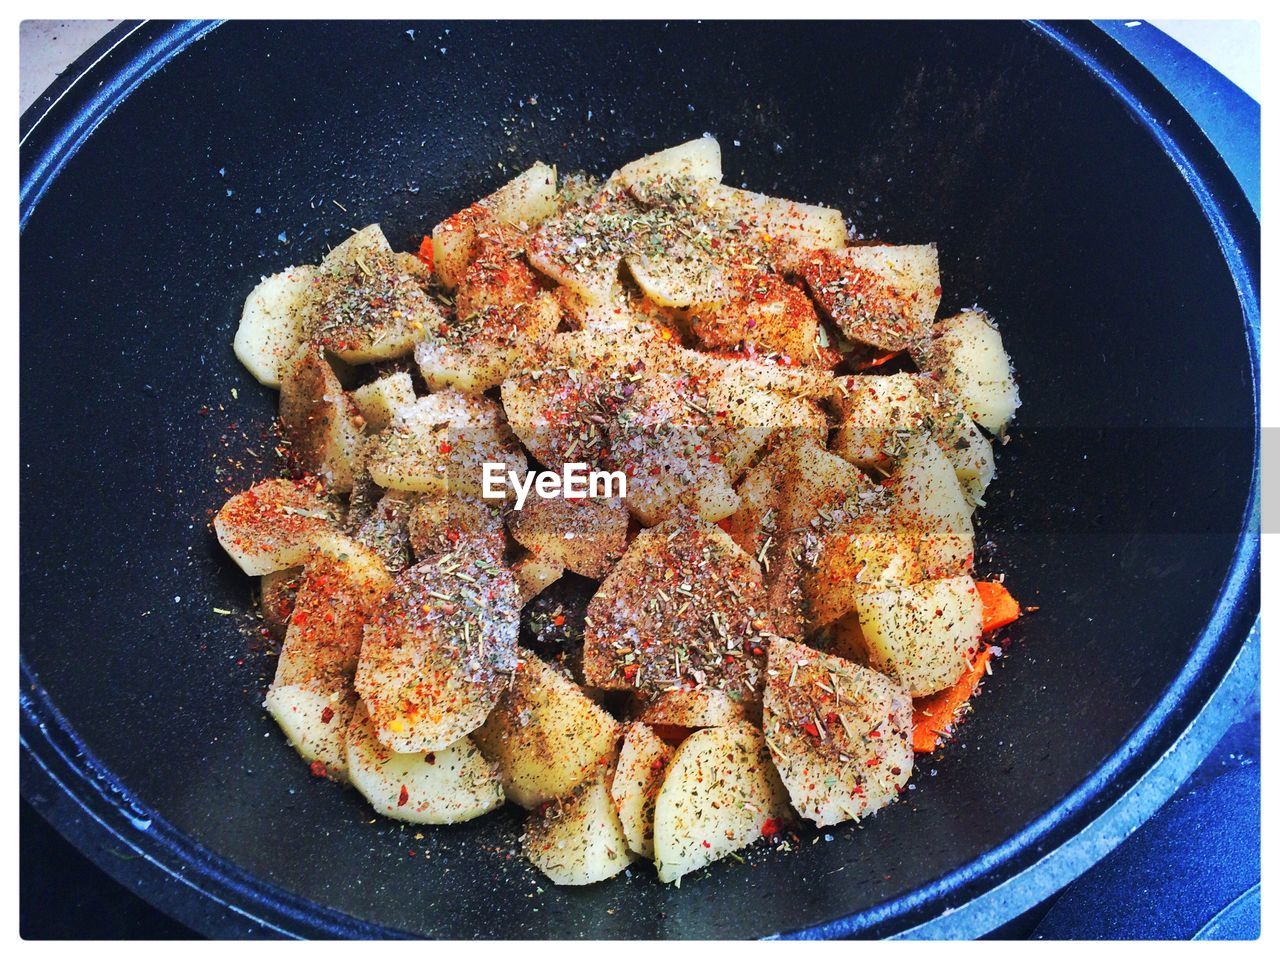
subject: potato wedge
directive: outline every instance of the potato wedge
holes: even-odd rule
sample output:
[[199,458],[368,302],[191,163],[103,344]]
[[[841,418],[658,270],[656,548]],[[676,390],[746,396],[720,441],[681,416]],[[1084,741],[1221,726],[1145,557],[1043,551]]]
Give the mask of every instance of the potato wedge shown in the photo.
[[331,489],[338,493],[352,490],[354,465],[361,439],[360,418],[356,405],[344,391],[321,349],[313,343],[305,343],[292,357],[282,376],[279,408],[281,429],[289,444],[289,457],[303,470],[324,477]]
[[366,624],[392,589],[393,582],[379,556],[371,550],[341,534],[330,533],[319,538],[307,557],[301,585],[295,600],[273,681],[274,686],[292,685],[318,681],[344,693],[349,692],[360,654]]
[[820,363],[831,367],[837,356],[822,347],[823,334],[818,315],[805,292],[776,274],[760,270],[740,270],[731,274],[722,298],[706,306],[699,305],[690,311],[690,327],[705,348],[716,350],[745,350],[750,353],[777,354],[802,364]]
[[561,315],[558,300],[549,293],[541,293],[524,302],[507,305],[492,304],[468,313],[459,308],[458,317],[427,333],[414,349],[414,357],[426,383],[433,390],[453,389],[470,394],[480,394],[502,383],[527,354],[549,341],[558,329]]
[[631,690],[647,697],[682,688],[719,690],[738,700],[758,701],[764,643],[759,637],[766,624],[760,567],[722,530],[683,511],[638,535],[590,601],[584,651],[584,674],[589,684],[602,688]]
[[319,537],[333,529],[340,516],[338,508],[324,494],[324,487],[316,478],[297,481],[270,478],[229,499],[214,518],[213,527],[220,543],[245,574],[262,576],[295,567],[304,560]]
[[346,745],[347,729],[357,703],[354,696],[320,680],[297,684],[273,685],[266,693],[263,706],[277,723],[287,739],[304,761],[311,765],[313,773],[340,782],[348,781],[348,769]]
[[657,797],[673,750],[645,724],[637,721],[627,725],[609,790],[629,849],[638,856],[653,859],[653,824]]
[[932,339],[918,346],[914,354],[923,369],[937,372],[943,385],[956,396],[969,414],[984,428],[994,434],[1002,434],[1021,403],[1010,361],[998,329],[986,313],[978,310],[968,310],[938,322],[934,327]]
[[354,539],[377,554],[390,574],[395,575],[411,565],[413,559],[410,545],[409,520],[414,508],[415,496],[395,491],[388,491],[380,499],[370,514],[355,531]]
[[442,283],[451,290],[458,286],[470,261],[477,228],[496,222],[513,226],[524,231],[552,214],[556,207],[556,172],[554,167],[538,162],[492,194],[439,224],[432,230],[433,258],[436,272]]
[[415,498],[408,520],[408,533],[415,557],[420,560],[435,554],[448,553],[463,547],[470,547],[501,559],[506,549],[506,534],[504,529],[502,503],[475,498],[449,495],[420,495]]
[[314,276],[314,268],[306,265],[289,268],[262,280],[247,297],[233,344],[235,355],[262,385],[279,388],[284,367],[304,341],[298,305],[308,293]]
[[717,425],[709,409],[707,396],[694,379],[658,373],[639,383],[607,427],[611,461],[629,477],[626,499],[627,508],[645,525],[657,524],[679,506],[688,506],[704,519],[713,522],[734,513],[739,504],[727,467],[722,461],[723,448],[715,436]]
[[497,771],[483,756],[470,738],[466,737],[442,749],[409,753],[394,753],[381,742],[365,708],[361,703],[348,727],[345,745],[346,765],[350,782],[379,814],[393,819],[420,824],[450,824],[468,821],[500,807],[504,797]]
[[514,539],[536,556],[587,577],[598,580],[604,577],[625,551],[629,519],[626,509],[617,498],[607,500],[531,497],[522,510],[512,511],[508,518],[508,527]]
[[721,185],[713,191],[713,201],[723,216],[751,230],[764,233],[776,243],[806,250],[843,248],[848,244],[848,232],[842,213],[838,210],[764,195],[741,189]]
[[408,355],[427,329],[437,327],[444,318],[439,306],[427,296],[419,280],[406,272],[398,254],[392,253],[377,224],[362,230],[331,251],[314,275],[310,290],[299,307],[303,337],[331,352],[348,364],[361,364]]
[[517,583],[522,604],[527,604],[535,597],[562,577],[565,570],[564,565],[550,558],[533,554],[529,554],[513,562],[511,569]]
[[410,374],[402,371],[386,375],[353,391],[351,396],[366,424],[367,430],[372,433],[386,429],[391,423],[397,409],[414,402],[416,398]]
[[773,766],[761,731],[745,721],[696,731],[679,746],[671,760],[654,809],[654,857],[660,881],[670,882],[755,842],[770,828],[790,818],[786,790]]
[[489,555],[472,549],[427,558],[400,574],[393,591],[366,627],[354,685],[368,708],[381,741],[392,751],[406,753],[443,749],[479,727],[497,702],[508,677],[515,670],[520,605],[519,592],[511,572]]
[[639,719],[651,727],[677,728],[691,730],[714,726],[722,726],[737,720],[748,719],[748,709],[742,700],[733,698],[723,691],[712,689],[683,689],[664,692],[645,705],[639,715]]
[[953,685],[980,651],[982,604],[971,577],[965,576],[918,583],[885,590],[866,592],[858,597],[856,613],[840,620],[833,634],[833,653],[864,663],[902,685],[913,697],[926,696]]
[[535,268],[581,297],[587,304],[602,305],[609,301],[617,284],[619,267],[628,247],[618,238],[630,234],[644,209],[617,183],[606,185],[596,194],[570,205],[546,220],[531,233],[526,248],[528,260]]
[[519,653],[520,665],[489,716],[473,736],[486,755],[498,764],[507,798],[528,809],[566,795],[577,785],[594,775],[614,757],[619,733],[618,723],[595,703],[574,683],[525,650]]
[[603,881],[618,874],[634,861],[634,856],[628,848],[625,834],[608,787],[608,771],[602,769],[572,790],[567,796],[551,802],[530,817],[521,840],[522,850],[531,863],[558,885],[580,886]]
[[799,815],[822,827],[866,816],[895,800],[912,772],[912,700],[905,690],[875,671],[778,637],[771,641],[764,706],[764,734],[773,762]]
[[812,255],[803,266],[802,273],[816,301],[847,337],[881,350],[894,351],[914,346],[927,335],[939,307],[941,291],[936,244],[895,246],[879,245],[852,246],[836,251],[820,251]]
[[718,183],[722,178],[721,153],[718,141],[712,137],[702,137],[648,155],[624,165],[614,175],[613,179],[627,188],[641,201],[650,202],[653,198],[653,192],[674,181],[707,181]]
[[480,496],[483,491],[483,464],[494,461],[523,476],[528,463],[514,440],[498,405],[484,396],[468,396],[448,389],[419,398],[414,404],[399,408],[390,428],[368,441],[367,465],[372,478],[382,487],[408,492]]

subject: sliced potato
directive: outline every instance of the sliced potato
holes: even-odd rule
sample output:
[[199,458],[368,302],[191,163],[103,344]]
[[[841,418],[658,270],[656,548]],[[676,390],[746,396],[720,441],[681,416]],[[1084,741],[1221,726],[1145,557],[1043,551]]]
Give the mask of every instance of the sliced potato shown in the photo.
[[831,367],[839,357],[822,346],[823,333],[817,313],[805,292],[770,271],[736,271],[730,276],[724,296],[705,306],[700,306],[690,311],[691,329],[705,347],[715,350],[745,349],[749,352],[774,353],[803,364],[818,363]]
[[894,515],[901,534],[914,544],[926,578],[955,576],[972,570],[974,550],[974,531],[971,517],[972,507],[950,463],[937,445],[929,437],[920,437],[910,442],[894,476],[887,483],[887,488],[896,495]]
[[843,216],[839,210],[774,197],[722,185],[713,192],[714,203],[724,216],[765,234],[775,242],[807,250],[843,248],[848,243],[848,232]]
[[702,137],[646,156],[625,165],[616,172],[613,179],[627,188],[639,199],[646,202],[653,199],[653,191],[673,181],[711,181],[717,183],[722,179],[721,153],[718,141],[712,137]]
[[507,798],[528,809],[568,794],[575,786],[594,775],[613,757],[619,732],[617,721],[588,698],[581,688],[527,651],[520,652],[520,666],[475,738],[486,755],[498,763]]
[[764,733],[772,759],[799,815],[824,826],[869,815],[894,800],[911,775],[913,759],[912,736],[912,700],[905,690],[875,671],[781,638],[775,638],[770,645],[768,675],[764,704]]
[[263,481],[229,499],[214,518],[213,525],[220,544],[245,573],[252,576],[262,576],[295,567],[304,560],[319,537],[333,529],[339,518],[339,513],[333,502],[324,496],[322,483],[313,478],[300,481],[273,479]]
[[607,184],[598,193],[567,207],[545,221],[531,234],[526,249],[529,262],[542,273],[576,293],[588,304],[599,305],[608,303],[617,284],[619,266],[629,246],[618,238],[630,235],[644,210],[619,184]]
[[862,593],[858,598],[856,614],[841,620],[833,636],[833,652],[864,663],[899,683],[914,697],[926,696],[953,685],[979,652],[982,614],[981,602],[971,577],[963,576]]
[[820,251],[812,255],[803,266],[803,275],[816,301],[847,337],[881,350],[894,351],[913,346],[926,336],[939,306],[941,291],[936,244],[895,246],[879,245],[852,246],[836,251]]
[[414,356],[425,381],[432,390],[451,388],[470,394],[480,394],[502,383],[512,369],[531,351],[548,342],[556,332],[560,322],[560,309],[557,299],[549,293],[541,293],[524,302],[507,305],[489,305],[470,313],[459,312],[458,318],[429,332],[415,347]]
[[377,554],[390,574],[397,574],[411,564],[413,559],[410,545],[409,520],[414,508],[416,496],[395,491],[388,491],[356,530],[354,539]]
[[327,268],[356,265],[367,258],[374,258],[391,255],[392,250],[379,224],[374,223],[354,232],[335,247],[324,257],[321,266]]
[[374,618],[366,626],[354,685],[366,704],[382,742],[393,751],[406,753],[443,749],[479,727],[498,700],[507,678],[516,667],[516,645],[519,627],[520,596],[512,573],[489,555],[474,549],[432,556],[403,572]]
[[654,822],[654,856],[659,879],[670,883],[763,837],[767,825],[776,825],[790,817],[786,791],[773,766],[761,732],[745,720],[694,732],[683,742],[672,757],[656,802]]
[[319,538],[307,557],[301,586],[296,597],[272,684],[279,686],[319,681],[345,692],[349,691],[361,650],[365,625],[392,588],[392,580],[379,556],[371,550],[341,534],[329,533]]
[[506,546],[506,536],[503,521],[502,503],[469,497],[446,495],[422,495],[415,498],[408,520],[408,533],[414,554],[419,561],[435,554],[447,553],[468,546],[497,558],[503,557]]
[[303,341],[299,304],[309,291],[314,275],[314,267],[297,266],[263,279],[246,299],[233,345],[236,356],[261,384],[279,388],[283,369]]
[[890,471],[894,463],[905,451],[908,441],[931,428],[931,421],[919,389],[917,377],[907,372],[885,376],[853,376],[840,378],[834,404],[840,422],[831,444],[832,451],[860,467],[875,470],[883,474]]
[[439,750],[410,753],[394,753],[381,742],[364,706],[360,704],[348,728],[345,746],[348,775],[352,784],[379,814],[393,819],[420,824],[448,824],[468,821],[500,807],[504,797],[497,771],[483,756],[470,738],[466,737]]
[[983,427],[994,434],[1002,433],[1020,405],[1018,390],[1000,332],[987,314],[978,310],[968,310],[938,322],[934,328],[934,337],[917,350],[916,358],[923,368],[938,373],[942,382],[960,401],[969,414]]
[[544,498],[534,496],[525,501],[524,508],[509,514],[508,526],[513,538],[537,557],[592,579],[602,579],[625,551],[629,519],[626,510],[616,497],[606,500],[589,498],[571,499],[566,497]]
[[544,590],[563,576],[565,569],[564,565],[550,558],[533,554],[529,554],[512,563],[512,571],[518,586],[522,604],[526,604]]
[[632,722],[625,730],[615,770],[609,789],[629,850],[642,857],[653,859],[653,829],[656,800],[673,750],[643,722]]
[[492,194],[439,224],[432,230],[433,260],[437,274],[446,287],[453,289],[460,283],[470,260],[477,227],[494,221],[523,229],[533,226],[553,213],[556,207],[556,169],[540,162],[535,164]]
[[733,513],[739,504],[727,467],[721,460],[722,449],[713,432],[718,425],[712,418],[707,397],[691,378],[658,373],[639,383],[607,427],[611,459],[628,477],[626,503],[629,510],[645,525],[657,524],[679,506],[689,506],[703,519],[714,522]]
[[712,689],[682,689],[663,692],[644,707],[638,718],[652,727],[666,727],[690,730],[714,726],[722,726],[734,721],[748,718],[748,710],[742,699],[735,699],[723,691]]
[[468,396],[448,389],[419,398],[414,404],[399,408],[390,428],[368,441],[367,466],[372,477],[380,486],[399,491],[476,496],[483,494],[483,464],[494,461],[523,477],[528,463],[511,434],[498,405],[484,396]]
[[759,636],[765,625],[760,567],[724,531],[681,510],[659,525],[639,533],[589,603],[584,652],[584,674],[589,684],[606,689],[626,689],[649,698],[676,688],[710,688],[747,701],[758,701],[764,648]]
[[402,371],[389,374],[371,382],[353,391],[351,396],[370,432],[378,432],[390,426],[396,409],[414,402],[416,398],[410,374]]
[[550,803],[530,817],[521,840],[523,851],[532,864],[558,885],[587,885],[605,880],[618,874],[634,861],[618,814],[608,788],[608,770],[600,770],[566,796]]
[[304,760],[310,764],[314,773],[342,782],[348,780],[348,768],[346,746],[347,729],[356,704],[354,696],[322,681],[310,681],[305,683],[274,685],[267,691],[263,705],[282,730],[286,738]]
[[350,397],[346,394],[320,348],[312,343],[306,343],[291,358],[281,380],[280,419],[282,432],[289,443],[289,455],[303,470],[323,476],[335,492],[347,492],[352,489],[354,465],[361,439],[358,410]]

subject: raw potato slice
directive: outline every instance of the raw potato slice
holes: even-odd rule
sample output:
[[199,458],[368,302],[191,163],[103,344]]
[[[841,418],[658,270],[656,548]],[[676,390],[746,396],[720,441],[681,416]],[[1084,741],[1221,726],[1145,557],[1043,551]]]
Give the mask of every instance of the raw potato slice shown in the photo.
[[388,490],[356,530],[354,537],[357,542],[367,547],[379,556],[390,574],[397,574],[412,564],[409,530],[409,520],[415,505],[415,496]]
[[912,701],[906,691],[878,672],[778,637],[770,644],[768,678],[764,702],[764,735],[777,771],[787,788],[792,804],[800,815],[822,827],[867,816],[894,800],[911,775],[913,761],[912,734]]
[[302,583],[295,600],[273,682],[277,686],[317,681],[344,693],[349,692],[360,654],[365,625],[392,589],[392,580],[378,554],[340,534],[331,533],[321,537],[307,558]]
[[682,688],[711,688],[742,700],[758,702],[764,646],[759,637],[765,625],[760,566],[721,529],[681,510],[664,522],[638,534],[589,603],[584,652],[584,674],[589,684],[606,689],[627,689],[647,697]]
[[711,417],[708,398],[690,378],[658,373],[639,383],[607,427],[611,462],[628,476],[626,501],[628,509],[645,525],[656,524],[682,505],[692,508],[702,519],[714,522],[732,514],[740,506],[726,464],[721,461],[722,448],[712,433],[718,425]]
[[722,180],[721,151],[717,140],[712,137],[702,137],[646,156],[625,165],[616,172],[614,179],[627,188],[641,201],[650,202],[653,192],[676,181],[710,181],[718,184]]
[[393,819],[420,824],[450,824],[468,821],[500,807],[505,799],[496,770],[483,756],[468,736],[442,749],[412,753],[394,753],[381,743],[365,708],[360,704],[348,728],[345,747],[348,775],[352,784],[379,814]]
[[506,547],[506,539],[501,502],[449,495],[423,495],[415,498],[408,520],[408,533],[414,554],[420,560],[434,554],[447,553],[468,546],[497,558],[502,558]]
[[561,315],[557,299],[549,293],[541,293],[529,301],[506,306],[492,305],[473,313],[459,311],[458,318],[428,332],[414,349],[414,357],[429,388],[433,390],[452,388],[465,393],[480,394],[502,383],[512,369],[531,351],[548,342],[557,331]]
[[886,351],[900,350],[913,346],[926,336],[939,306],[941,291],[936,244],[894,246],[855,246],[836,251],[819,251],[805,262],[803,274],[815,299],[847,337]]
[[691,311],[690,327],[704,347],[714,350],[744,349],[749,353],[774,353],[803,364],[818,363],[832,367],[839,356],[822,347],[823,333],[818,316],[809,298],[802,289],[769,272],[744,269],[733,274],[727,284],[723,297],[706,306],[700,306]]
[[510,433],[499,406],[484,396],[468,396],[449,389],[420,398],[412,405],[399,408],[390,428],[368,441],[367,469],[376,483],[389,489],[412,492],[477,496],[483,495],[483,467],[486,462],[495,462],[523,477],[528,463]]
[[220,544],[245,573],[252,576],[262,576],[295,567],[303,561],[319,537],[333,528],[338,519],[338,512],[333,503],[322,495],[322,486],[314,479],[296,481],[270,478],[230,498],[215,517],[213,525]]
[[526,249],[529,262],[542,273],[568,288],[590,305],[602,305],[608,303],[617,284],[620,263],[629,246],[618,239],[631,233],[644,210],[619,184],[608,184],[598,193],[571,205],[542,223],[530,236]]
[[653,860],[653,830],[656,801],[673,749],[664,742],[643,722],[633,722],[626,728],[610,788],[610,793],[628,846],[633,853]]
[[433,261],[437,275],[447,288],[452,289],[459,285],[470,260],[477,227],[492,222],[504,223],[522,229],[532,226],[554,213],[556,205],[556,169],[540,162],[535,164],[492,194],[439,224],[432,231]]
[[379,432],[389,426],[397,409],[413,403],[416,399],[410,374],[403,372],[396,372],[380,378],[353,391],[351,396],[365,422],[369,432]]
[[515,670],[520,603],[519,593],[512,573],[487,554],[471,550],[433,556],[404,571],[366,630],[354,683],[372,718],[381,741],[396,753],[444,749],[481,725],[497,701],[508,676]]
[[834,404],[840,424],[832,440],[831,451],[860,467],[885,473],[890,471],[896,459],[905,453],[908,441],[929,429],[930,423],[918,385],[918,378],[908,372],[885,376],[854,376],[839,378]]
[[356,233],[330,252],[314,275],[310,290],[299,306],[304,337],[328,350],[347,363],[359,364],[395,358],[408,354],[425,330],[442,322],[441,309],[426,294],[418,278],[406,272],[402,256],[392,252],[377,224]]
[[954,394],[973,418],[993,435],[1002,433],[1020,405],[1018,389],[1013,377],[1012,368],[999,331],[986,313],[972,309],[940,321],[934,327],[934,339],[920,349],[917,360],[924,369],[937,371],[944,386]]
[[634,860],[608,788],[608,771],[601,770],[562,799],[554,801],[529,819],[522,837],[522,850],[531,863],[558,885],[587,885],[611,878],[629,866]]
[[965,576],[918,583],[887,590],[863,593],[858,599],[856,614],[841,621],[834,634],[835,653],[864,662],[906,688],[912,697],[926,696],[953,685],[980,651],[982,604],[972,578]]
[[352,489],[354,464],[360,443],[359,416],[356,406],[345,392],[320,348],[308,342],[292,357],[281,381],[280,418],[282,432],[289,442],[289,455],[302,469],[325,477],[334,492],[347,492]]
[[508,524],[512,537],[536,556],[586,577],[599,580],[604,577],[625,551],[629,519],[626,510],[616,498],[605,500],[587,498],[571,499],[563,497],[545,499],[534,494],[526,500],[523,509],[510,513]]
[[950,463],[937,445],[926,436],[911,442],[898,465],[898,470],[885,486],[897,496],[894,513],[903,536],[914,544],[925,577],[938,578],[959,575],[973,570],[974,532],[971,516],[972,508]]
[[792,201],[721,185],[712,193],[713,201],[723,216],[766,234],[771,240],[803,249],[834,249],[846,246],[848,241],[848,231],[842,214],[839,210]]
[[287,739],[304,761],[312,765],[312,772],[342,782],[348,780],[348,770],[346,746],[347,729],[355,706],[355,698],[320,682],[309,682],[301,684],[273,685],[267,692],[263,705],[280,727]]
[[550,559],[531,554],[516,561],[511,567],[518,586],[522,605],[527,603],[544,590],[563,576],[565,569],[564,565]]
[[246,299],[233,346],[236,356],[262,385],[278,388],[284,367],[304,340],[298,308],[301,300],[308,292],[315,272],[313,267],[303,265],[290,268],[262,280]]
[[617,721],[588,698],[581,688],[527,651],[520,651],[520,666],[482,727],[473,735],[485,754],[498,763],[507,797],[527,810],[562,796],[599,770],[614,754],[619,732]]
[[768,755],[763,734],[748,722],[740,721],[727,726],[702,729],[688,736],[672,757],[656,803],[654,823],[654,853],[659,879],[669,883],[752,843],[765,834],[766,825],[775,826],[790,818],[786,791]]
[[696,690],[676,690],[665,692],[644,707],[639,719],[654,727],[674,727],[688,730],[721,725],[748,718],[748,711],[742,701],[734,699],[722,691],[710,689]]

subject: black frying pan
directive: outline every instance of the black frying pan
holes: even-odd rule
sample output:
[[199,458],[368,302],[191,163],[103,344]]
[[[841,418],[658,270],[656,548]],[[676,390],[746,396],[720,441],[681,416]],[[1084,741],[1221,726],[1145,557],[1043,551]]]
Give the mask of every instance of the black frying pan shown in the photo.
[[[977,933],[1043,896],[1110,845],[1177,782],[1162,755],[1200,730],[1258,612],[1256,497],[1256,221],[1224,167],[1176,103],[1097,30],[1012,24],[235,24],[219,27],[147,25],[118,32],[91,53],[98,66],[24,119],[21,261],[21,684],[24,795],[114,875],[204,932],[567,937],[752,936],[782,933]],[[275,395],[255,384],[229,349],[242,300],[259,275],[317,258],[351,227],[378,220],[401,247],[535,158],[597,171],[710,130],[720,135],[729,182],[840,206],[862,231],[895,242],[939,241],[947,311],[979,301],[1001,320],[1025,399],[980,528],[984,571],[1005,573],[1017,596],[1042,609],[1020,623],[972,718],[943,758],[922,760],[905,800],[863,824],[809,834],[799,849],[720,864],[674,890],[647,871],[587,889],[554,889],[513,855],[519,818],[507,811],[461,827],[418,831],[374,819],[353,793],[312,780],[259,707],[271,660],[246,631],[251,591],[205,530],[210,510],[259,473],[246,453],[272,416]]]

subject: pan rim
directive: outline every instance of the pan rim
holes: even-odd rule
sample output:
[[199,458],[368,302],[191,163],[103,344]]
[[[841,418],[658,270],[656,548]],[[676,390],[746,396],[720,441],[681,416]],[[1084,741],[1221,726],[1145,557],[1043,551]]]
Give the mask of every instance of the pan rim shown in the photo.
[[[1191,656],[1147,717],[1102,765],[1052,808],[996,848],[927,885],[862,912],[775,936],[976,936],[1051,894],[1085,868],[1052,874],[1045,862],[1089,831],[1118,834],[1106,848],[1089,856],[1090,865],[1164,802],[1215,740],[1225,720],[1223,693],[1250,670],[1250,637],[1256,629],[1260,511],[1259,507],[1257,221],[1218,199],[1239,190],[1220,158],[1172,96],[1096,26],[1082,23],[1067,25],[1033,24],[1031,28],[1110,88],[1179,168],[1213,229],[1235,283],[1245,320],[1254,395],[1254,456],[1248,504],[1232,563]],[[43,813],[63,835],[110,875],[125,882],[179,920],[217,936],[243,936],[239,921],[250,920],[271,935],[368,938],[405,935],[295,896],[217,856],[130,797],[115,776],[89,753],[20,655],[22,795],[51,785],[57,798]],[[48,187],[102,120],[149,76],[219,25],[215,22],[158,23],[146,21],[120,25],[76,62],[50,91],[52,103],[37,102],[21,119],[20,233]],[[138,855],[138,860],[109,862],[101,843],[103,831]],[[988,913],[965,908],[997,891],[1005,898]],[[1049,854],[1035,858],[1035,847],[1048,841]],[[1177,121],[1166,128],[1155,116],[1174,116]]]

